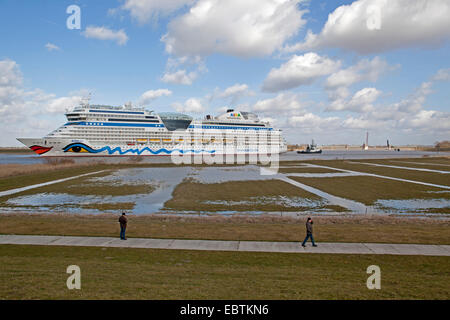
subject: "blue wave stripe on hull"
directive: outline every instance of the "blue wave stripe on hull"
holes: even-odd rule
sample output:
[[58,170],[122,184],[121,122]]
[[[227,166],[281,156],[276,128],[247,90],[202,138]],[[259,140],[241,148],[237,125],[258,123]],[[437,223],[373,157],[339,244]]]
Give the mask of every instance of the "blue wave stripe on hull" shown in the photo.
[[201,149],[203,150],[192,150],[194,149],[188,150],[178,149],[168,150],[164,148],[159,149],[155,151],[147,147],[140,149],[128,149],[123,151],[120,147],[116,147],[112,149],[110,146],[106,146],[99,149],[93,149],[83,144],[72,144],[63,149],[65,152],[69,149],[78,146],[85,149],[91,153],[99,153],[105,151],[107,151],[110,155],[117,152],[121,155],[128,154],[126,153],[131,153],[139,155],[148,150],[151,154],[157,155],[163,152],[167,154],[171,154],[173,152],[177,151],[183,154],[188,153],[200,153],[204,152],[211,153],[215,153],[215,150],[210,150],[212,151]]

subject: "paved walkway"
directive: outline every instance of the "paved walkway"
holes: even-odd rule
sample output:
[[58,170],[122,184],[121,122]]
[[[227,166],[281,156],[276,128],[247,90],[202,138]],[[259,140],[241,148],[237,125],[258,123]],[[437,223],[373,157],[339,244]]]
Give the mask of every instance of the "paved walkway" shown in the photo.
[[63,246],[110,247],[146,248],[159,249],[196,250],[221,251],[262,252],[303,253],[357,254],[374,254],[407,255],[450,256],[450,245],[429,245],[407,244],[384,244],[362,243],[318,243],[318,247],[312,247],[309,242],[304,249],[299,242],[237,241],[193,240],[161,239],[137,238],[130,238],[126,241],[110,237],[89,237],[65,236],[0,235],[0,244],[42,245]]

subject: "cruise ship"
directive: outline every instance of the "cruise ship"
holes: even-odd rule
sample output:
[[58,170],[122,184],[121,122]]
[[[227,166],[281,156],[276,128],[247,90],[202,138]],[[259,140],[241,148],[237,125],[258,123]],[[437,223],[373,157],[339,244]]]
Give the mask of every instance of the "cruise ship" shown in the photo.
[[196,120],[186,114],[171,112],[155,112],[126,104],[122,106],[90,105],[88,100],[83,100],[79,105],[66,112],[67,122],[43,138],[16,138],[22,143],[41,156],[164,156],[178,154],[186,155],[190,154],[194,155],[205,154],[213,155],[220,154],[266,154],[281,153],[287,151],[287,147],[280,130],[273,128],[268,122],[260,121],[256,114],[249,112],[230,109],[218,116],[206,115],[204,119]]

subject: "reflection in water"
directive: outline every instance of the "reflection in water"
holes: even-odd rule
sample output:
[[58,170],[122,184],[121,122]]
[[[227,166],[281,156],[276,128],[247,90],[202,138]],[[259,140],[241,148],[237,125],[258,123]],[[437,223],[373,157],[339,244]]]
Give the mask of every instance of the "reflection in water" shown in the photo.
[[[254,165],[245,166],[213,167],[182,167],[138,168],[120,169],[105,177],[94,177],[86,179],[82,184],[97,184],[103,186],[121,186],[125,188],[129,185],[152,185],[156,189],[150,193],[115,196],[85,195],[78,195],[70,194],[70,188],[52,193],[39,193],[25,196],[11,197],[6,203],[7,207],[1,208],[4,212],[13,211],[48,212],[56,211],[74,213],[86,213],[117,212],[122,204],[128,203],[135,203],[133,209],[127,211],[134,214],[142,214],[162,212],[174,212],[164,210],[164,203],[171,199],[174,188],[186,178],[201,183],[221,183],[229,181],[259,181],[275,179],[279,179],[318,195],[322,199],[318,200],[284,197],[261,197],[247,200],[250,202],[255,201],[259,203],[269,202],[291,207],[309,207],[314,212],[330,212],[323,209],[323,205],[338,205],[345,208],[354,213],[389,212],[401,213],[434,208],[449,208],[449,200],[380,200],[373,206],[368,206],[348,199],[340,198],[316,189],[309,187],[287,178],[285,174],[261,175],[259,167]],[[328,177],[350,175],[347,173],[337,172],[335,173],[309,173],[286,174],[313,177]],[[224,204],[229,205],[250,204],[240,201],[217,201],[209,201],[210,204]],[[116,203],[118,208],[99,210],[90,208],[98,204],[108,204],[113,207]],[[214,214],[234,214],[234,211],[222,211]],[[258,214],[262,212],[248,212],[252,214]],[[289,213],[290,216],[297,213]]]
[[220,200],[208,201],[204,201],[205,204],[234,206],[239,205],[253,205],[256,203],[265,205],[266,204],[276,204],[292,208],[296,208],[309,207],[307,208],[315,207],[319,207],[327,204],[327,202],[322,199],[318,200],[298,197],[274,196],[270,197],[265,196],[261,197],[253,197],[247,200],[237,201]]
[[443,209],[448,209],[446,213],[450,213],[450,201],[443,199],[408,199],[406,200],[377,200],[376,203],[377,208],[379,208],[383,211],[388,212],[397,212],[418,211],[429,210],[430,208]]

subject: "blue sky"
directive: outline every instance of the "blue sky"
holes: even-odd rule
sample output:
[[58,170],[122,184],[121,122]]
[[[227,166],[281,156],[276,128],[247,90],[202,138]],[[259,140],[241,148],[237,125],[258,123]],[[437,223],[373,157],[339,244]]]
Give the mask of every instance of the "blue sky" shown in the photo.
[[[313,138],[320,144],[362,144],[366,131],[370,132],[371,144],[384,144],[388,138],[392,144],[432,144],[436,141],[450,138],[450,62],[450,2],[443,0],[388,0],[327,1],[273,0],[222,1],[216,0],[29,1],[1,0],[0,5],[0,109],[2,132],[0,146],[19,146],[16,137],[41,137],[65,122],[64,110],[78,102],[83,95],[92,92],[91,103],[119,105],[129,101],[156,111],[181,111],[199,117],[209,114],[216,115],[228,107],[255,112],[282,130],[288,143],[307,143]],[[66,8],[71,5],[79,6],[81,14],[81,29],[68,29]]]

